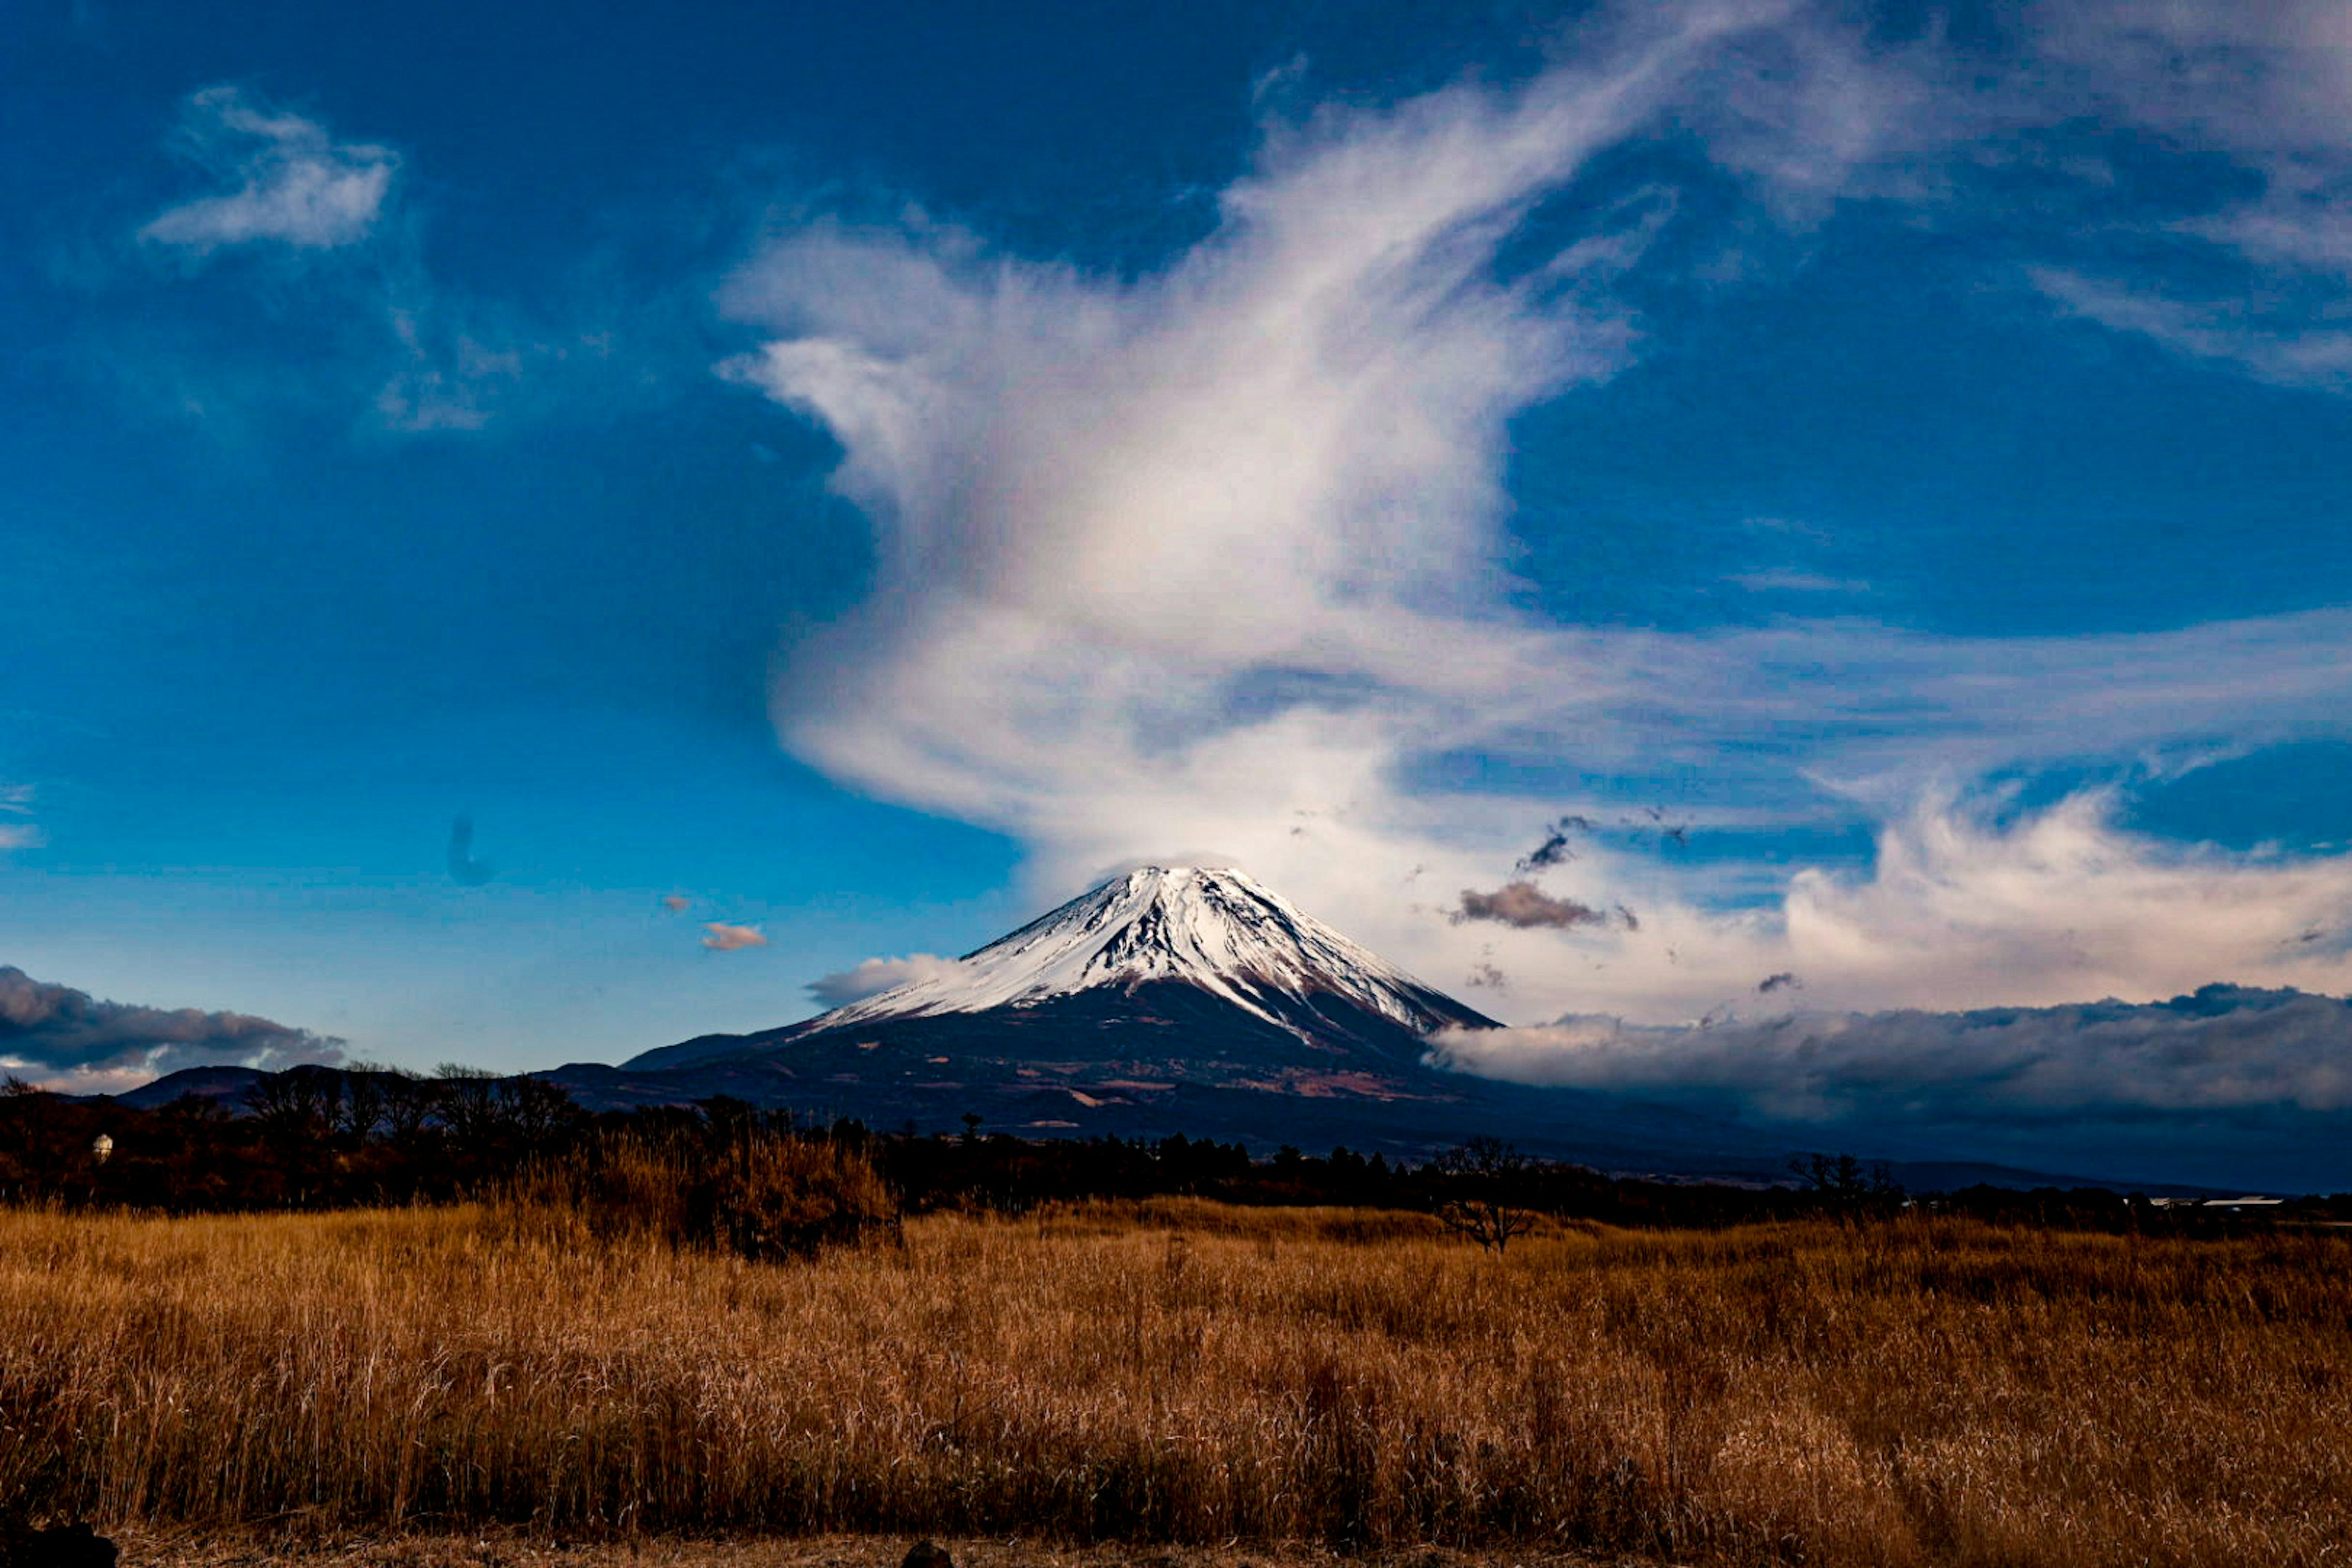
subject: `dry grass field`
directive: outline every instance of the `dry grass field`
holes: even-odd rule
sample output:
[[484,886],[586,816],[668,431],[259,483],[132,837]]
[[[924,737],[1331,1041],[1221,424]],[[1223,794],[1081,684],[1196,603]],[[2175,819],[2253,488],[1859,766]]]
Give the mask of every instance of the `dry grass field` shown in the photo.
[[2352,1563],[2352,1245],[2325,1233],[2194,1241],[2047,1233],[1926,1218],[1846,1228],[1829,1222],[1704,1234],[1543,1227],[1499,1258],[1440,1235],[1417,1216],[1156,1202],[1014,1220],[938,1215],[908,1224],[902,1243],[831,1250],[812,1263],[756,1264],[481,1207],[170,1220],[0,1211],[0,1500],[149,1534],[298,1528],[319,1537],[502,1528],[544,1542],[684,1534],[1024,1537],[1086,1556],[1087,1542],[1297,1543],[1384,1560],[1423,1542],[1524,1560],[1577,1552],[1707,1563],[2035,1564]]

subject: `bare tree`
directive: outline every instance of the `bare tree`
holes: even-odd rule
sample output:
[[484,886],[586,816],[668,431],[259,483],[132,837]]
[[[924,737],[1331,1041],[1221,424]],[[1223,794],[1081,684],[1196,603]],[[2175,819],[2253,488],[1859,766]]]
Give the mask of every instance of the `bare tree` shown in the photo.
[[1894,1180],[1891,1167],[1884,1161],[1865,1163],[1848,1152],[1835,1155],[1817,1152],[1790,1159],[1788,1170],[1807,1188],[1835,1206],[1851,1209],[1885,1208],[1899,1205],[1906,1194],[1902,1186]]
[[457,1063],[442,1063],[434,1069],[436,1092],[435,1112],[455,1145],[469,1152],[483,1149],[496,1135],[503,1120],[499,1103],[497,1075],[488,1070]]
[[363,1142],[373,1136],[384,1117],[386,1106],[380,1071],[371,1066],[356,1066],[344,1072],[344,1088],[338,1130]]
[[405,1145],[416,1140],[433,1115],[437,1091],[432,1084],[412,1070],[398,1068],[383,1069],[376,1081],[383,1099],[383,1118],[388,1137],[396,1144]]
[[333,1127],[341,1105],[341,1085],[332,1070],[299,1066],[259,1077],[244,1095],[246,1107],[271,1137],[285,1143],[309,1143],[323,1138]]
[[559,1086],[527,1075],[501,1079],[499,1088],[499,1106],[502,1118],[514,1135],[528,1147],[538,1148],[549,1142],[580,1114],[569,1093]]
[[1512,1237],[1524,1233],[1532,1218],[1532,1212],[1517,1201],[1533,1162],[1500,1139],[1479,1135],[1437,1157],[1433,1164],[1441,1184],[1435,1215],[1448,1228],[1500,1255]]

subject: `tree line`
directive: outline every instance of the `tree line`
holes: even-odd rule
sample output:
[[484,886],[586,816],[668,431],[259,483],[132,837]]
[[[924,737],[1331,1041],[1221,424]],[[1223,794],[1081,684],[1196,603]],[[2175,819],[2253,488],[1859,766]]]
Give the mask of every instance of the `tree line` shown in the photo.
[[[546,1080],[448,1065],[427,1075],[390,1068],[303,1067],[259,1078],[236,1104],[194,1094],[152,1110],[47,1093],[11,1079],[0,1086],[0,1201],[191,1213],[436,1203],[499,1197],[557,1167],[576,1168],[628,1140],[702,1170],[782,1140],[834,1145],[876,1176],[901,1213],[960,1206],[1017,1213],[1064,1201],[1192,1195],[1244,1205],[1325,1205],[1425,1212],[1478,1244],[1500,1250],[1538,1214],[1631,1226],[1712,1227],[1831,1212],[1860,1220],[1894,1215],[1916,1203],[2002,1221],[2115,1230],[2221,1224],[2099,1189],[2023,1193],[1984,1187],[1915,1200],[1878,1167],[1828,1153],[1798,1158],[1781,1184],[1669,1182],[1612,1176],[1574,1163],[1533,1159],[1490,1137],[1416,1161],[1339,1148],[1318,1156],[1287,1146],[1260,1158],[1241,1143],[1183,1137],[1028,1140],[983,1129],[971,1114],[960,1133],[879,1132],[852,1120],[827,1123],[720,1097],[695,1104],[590,1112]],[[2352,1218],[2352,1197],[2298,1205],[2296,1216]]]

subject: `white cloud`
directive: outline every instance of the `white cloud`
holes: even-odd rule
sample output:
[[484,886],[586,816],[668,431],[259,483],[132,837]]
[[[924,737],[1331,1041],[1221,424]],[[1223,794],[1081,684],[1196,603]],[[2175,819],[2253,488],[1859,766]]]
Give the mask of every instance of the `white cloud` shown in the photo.
[[[221,85],[194,94],[185,104],[177,148],[226,189],[169,208],[137,231],[147,250],[189,264],[177,280],[190,307],[215,302],[184,275],[232,247],[299,264],[268,271],[269,320],[304,318],[300,353],[289,355],[268,329],[225,342],[208,331],[174,336],[128,323],[108,362],[142,404],[170,417],[190,420],[233,443],[266,429],[268,417],[314,420],[321,410],[345,410],[362,432],[404,436],[479,431],[503,419],[544,408],[593,379],[608,394],[651,384],[641,364],[621,372],[613,331],[555,328],[531,312],[452,286],[426,264],[419,223],[393,221],[401,159],[383,146],[339,141],[319,121],[261,105],[237,87]],[[573,301],[605,313],[617,302],[599,297]]]
[[[35,823],[21,820],[16,821],[0,820],[0,852],[41,847],[48,842],[46,833]],[[0,784],[0,817],[29,818],[37,797],[36,786],[29,784]]]
[[180,141],[187,156],[229,189],[166,209],[140,229],[141,239],[204,256],[222,247],[271,242],[303,249],[333,249],[364,241],[374,230],[400,163],[396,154],[380,145],[335,142],[321,124],[296,114],[270,110],[234,86],[217,86],[194,93],[185,105]]
[[915,953],[901,957],[870,957],[846,971],[825,974],[806,986],[811,995],[827,1008],[838,1007],[913,981],[939,978],[953,973],[961,967],[955,959],[926,953]]
[[[2318,987],[2351,980],[2341,948],[2276,947],[2297,918],[2341,922],[2345,865],[2174,851],[2121,833],[2103,795],[2017,818],[1954,798],[1952,783],[2024,764],[2117,758],[2342,729],[2352,706],[2352,613],[2339,611],[2095,638],[1976,639],[1920,636],[1855,617],[1691,636],[1542,626],[1511,607],[1504,477],[1515,415],[1626,363],[1635,339],[1608,289],[1624,268],[1621,207],[1546,215],[1553,254],[1528,258],[1529,215],[1604,151],[1679,115],[1753,47],[1756,13],[1696,12],[1514,89],[1459,86],[1383,111],[1337,110],[1271,128],[1255,169],[1223,195],[1216,232],[1151,275],[1113,279],[998,255],[975,235],[918,216],[885,228],[817,223],[772,244],[731,281],[726,308],[774,335],[724,373],[826,426],[844,447],[835,481],[876,527],[877,586],[845,626],[805,646],[772,700],[787,744],[841,780],[1020,837],[1040,904],[1075,893],[1089,872],[1171,843],[1212,843],[1310,910],[1446,986],[1500,973],[1527,1016],[1595,1006],[1655,1019],[1696,1016],[1786,971],[1827,1006],[2162,994],[2230,973]],[[1536,930],[1447,920],[1463,889],[1490,888],[1561,811],[1607,816],[1629,801],[1461,793],[1425,784],[1432,762],[1455,753],[1508,770],[1698,780],[1689,829],[1884,819],[1875,876],[1854,879],[1724,862],[1621,836],[1545,874],[1540,898],[1613,916]]]
[[1833,976],[1840,998],[1862,1005],[1963,1006],[1994,996],[2022,1005],[2105,995],[2139,997],[2184,992],[2219,977],[2331,989],[2352,986],[2352,858],[2229,854],[2205,847],[2171,846],[2125,832],[2113,823],[2113,796],[2087,792],[2001,826],[1948,804],[1925,806],[1883,832],[1868,879],[1801,872],[1793,880],[1782,910],[1783,970]]
[[[1787,975],[1773,990],[1801,988],[1810,1005],[1834,1009],[1963,1008],[1996,1003],[2046,1006],[2115,994],[2137,1001],[2189,991],[2216,979],[2333,993],[2352,990],[2352,858],[2225,851],[2154,840],[2117,826],[2114,794],[2092,791],[2031,812],[1991,798],[1928,800],[1882,827],[1866,870],[1773,869],[1742,888],[1718,881],[1706,863],[1677,864],[1678,851],[1628,847],[1605,835],[1583,841],[1578,860],[1543,872],[1549,898],[1608,915],[1558,928],[1450,921],[1452,882],[1434,868],[1411,883],[1362,878],[1351,899],[1342,874],[1299,858],[1307,903],[1440,984],[1465,985],[1486,965],[1509,977],[1510,1015],[1524,1018],[1600,1012],[1659,1026],[1753,1012],[1765,982]],[[1389,865],[1398,847],[1374,843],[1367,850]]]
[[505,312],[452,297],[429,287],[416,267],[383,310],[394,349],[389,372],[373,397],[373,409],[381,428],[399,434],[480,430],[521,402],[530,380],[561,371],[567,359],[595,357],[586,345],[535,341],[526,327]]
[[1781,593],[1849,595],[1869,594],[1872,585],[1864,580],[1839,577],[1785,566],[1734,574],[1726,580],[1757,594]]
[[739,951],[768,945],[768,940],[758,927],[713,921],[705,923],[705,933],[700,943],[706,950],[723,952]]

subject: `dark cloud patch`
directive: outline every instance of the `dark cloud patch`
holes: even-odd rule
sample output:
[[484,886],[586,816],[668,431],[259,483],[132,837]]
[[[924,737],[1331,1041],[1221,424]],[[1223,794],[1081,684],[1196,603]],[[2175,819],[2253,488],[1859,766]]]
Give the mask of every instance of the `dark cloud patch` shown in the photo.
[[15,967],[0,967],[0,1063],[37,1072],[142,1071],[160,1075],[194,1065],[235,1063],[272,1070],[304,1062],[336,1062],[341,1058],[344,1042],[251,1016],[186,1009],[169,1010],[100,1000],[70,987],[37,981]]
[[1686,821],[1672,821],[1664,806],[1646,806],[1640,816],[1623,816],[1619,820],[1619,826],[1638,835],[1654,831],[1658,834],[1660,848],[1670,843],[1678,847],[1687,847],[1690,824]]
[[1545,928],[1566,929],[1605,922],[1603,913],[1570,899],[1550,897],[1528,880],[1515,880],[1492,892],[1463,889],[1460,907],[1450,918],[1456,923],[1465,921],[1489,921],[1521,929]]
[[1785,989],[1802,989],[1802,981],[1793,972],[1781,972],[1768,976],[1758,984],[1757,990],[1759,994],[1768,994]]
[[1543,842],[1516,863],[1514,870],[1523,876],[1576,859],[1571,844],[1575,836],[1591,831],[1593,825],[1590,819],[1579,815],[1568,815],[1548,826]]
[[446,849],[446,863],[448,873],[452,879],[464,886],[478,886],[487,883],[495,874],[491,866],[472,857],[474,826],[470,817],[460,816],[454,819]]
[[1491,989],[1499,994],[1508,993],[1510,984],[1507,975],[1489,961],[1481,961],[1471,971],[1465,983],[1467,988]]

